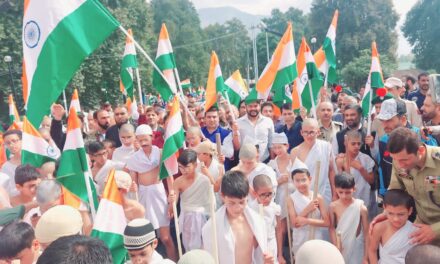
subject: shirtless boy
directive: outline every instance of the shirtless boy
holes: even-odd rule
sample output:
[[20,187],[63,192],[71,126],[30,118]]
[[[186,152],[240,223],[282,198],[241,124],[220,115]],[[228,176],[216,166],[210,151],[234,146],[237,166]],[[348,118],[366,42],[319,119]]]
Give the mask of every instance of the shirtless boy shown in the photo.
[[[213,217],[216,217],[217,242],[219,261],[220,264],[237,264],[242,263],[265,264],[274,263],[274,257],[267,253],[267,234],[265,228],[264,219],[247,206],[247,197],[249,193],[249,182],[241,171],[229,171],[222,177],[221,193],[224,204],[216,213]],[[214,255],[214,245],[212,236],[213,230],[212,218],[203,226],[202,235],[204,249]]]

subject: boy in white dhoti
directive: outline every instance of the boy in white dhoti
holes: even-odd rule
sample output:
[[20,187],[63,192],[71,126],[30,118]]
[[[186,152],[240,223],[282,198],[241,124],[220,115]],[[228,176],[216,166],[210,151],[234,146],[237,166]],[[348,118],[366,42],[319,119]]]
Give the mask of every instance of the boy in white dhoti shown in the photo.
[[362,144],[362,134],[357,130],[349,130],[345,136],[345,146],[346,152],[342,155],[340,154],[336,159],[336,165],[338,173],[345,171],[354,176],[356,189],[353,195],[354,198],[363,200],[365,206],[369,209],[377,204],[370,204],[371,190],[370,184],[374,184],[374,177],[373,170],[375,163],[371,157],[359,151]]
[[367,209],[363,204],[362,200],[353,198],[353,194],[355,190],[355,181],[352,175],[346,173],[336,174],[335,181],[336,192],[339,198],[339,199],[331,203],[329,207],[330,223],[330,229],[329,227],[331,242],[340,249],[346,263],[355,264],[368,263],[368,213]]
[[[275,235],[279,233],[280,223],[281,207],[273,201],[274,191],[271,181],[269,177],[265,175],[259,175],[254,178],[253,183],[252,183],[256,198],[255,200],[250,202],[248,205],[258,213],[263,213],[264,215],[265,225],[267,233],[267,251],[271,253],[275,258],[275,263],[286,263],[284,258],[283,258],[282,254],[278,254],[277,245],[282,244],[277,241],[282,237]],[[260,205],[263,211],[264,212],[260,212]]]
[[202,248],[201,233],[203,225],[205,224],[210,210],[211,184],[214,184],[214,178],[196,172],[197,162],[197,154],[194,150],[186,149],[178,156],[179,170],[182,175],[174,181],[174,194],[169,194],[169,210],[170,214],[178,212],[173,212],[173,203],[178,200],[180,194],[180,204],[181,212],[179,218],[179,225],[182,235],[183,245],[186,251]]
[[[289,216],[292,229],[292,252],[296,255],[298,250],[304,243],[310,239],[311,228],[322,227],[329,227],[329,219],[326,207],[325,202],[322,196],[318,194],[316,200],[313,200],[313,193],[310,189],[311,177],[309,171],[303,168],[301,169],[295,169],[292,173],[292,177],[296,190],[290,197],[287,203]],[[314,239],[322,239],[322,232],[316,229]],[[312,212],[314,216],[312,219]]]
[[316,175],[315,171],[317,170],[317,161],[320,161],[319,180],[318,191],[323,197],[327,205],[332,201],[332,196],[334,196],[334,173],[332,152],[330,143],[317,138],[320,132],[318,122],[314,119],[308,117],[302,124],[301,134],[305,141],[293,149],[292,148],[291,154],[292,160],[299,159],[306,164],[312,178],[311,187],[313,188]]
[[[170,235],[169,221],[167,208],[168,208],[166,192],[164,187],[158,176],[161,156],[161,150],[152,144],[152,129],[147,125],[139,125],[136,130],[136,136],[141,148],[133,154],[127,163],[127,169],[129,170],[134,182],[138,185],[139,193],[139,201],[144,207],[146,212],[145,217],[151,221],[155,229],[159,229],[160,239],[165,246],[167,255],[170,259],[175,260],[177,259],[176,249]],[[173,177],[167,177],[168,186],[173,186]]]
[[274,263],[274,258],[267,250],[267,234],[263,218],[247,206],[247,197],[249,193],[249,182],[242,172],[238,171],[229,171],[222,177],[221,192],[224,205],[215,213],[216,225],[217,241],[213,241],[213,223],[211,217],[203,228],[202,233],[203,247],[214,256],[214,247],[217,247],[219,260],[219,264],[237,264],[241,263],[264,264]]
[[[391,189],[393,190],[388,190],[384,197],[383,203],[384,205],[384,211],[387,217],[387,220],[377,223],[373,228],[368,253],[370,264],[375,264],[379,263],[384,264],[405,264],[405,257],[409,249],[415,245],[411,243],[410,236],[411,233],[417,230],[417,229],[408,219],[412,212],[412,207],[414,202],[411,196],[403,190],[397,189]],[[379,260],[378,262],[377,251],[379,247]]]
[[131,155],[136,151],[135,147],[134,146],[135,138],[134,129],[133,125],[132,125],[128,123],[123,125],[122,125],[120,129],[119,130],[119,137],[122,144],[123,145],[115,149],[112,156],[112,160],[118,162],[122,162],[120,163],[126,164]]

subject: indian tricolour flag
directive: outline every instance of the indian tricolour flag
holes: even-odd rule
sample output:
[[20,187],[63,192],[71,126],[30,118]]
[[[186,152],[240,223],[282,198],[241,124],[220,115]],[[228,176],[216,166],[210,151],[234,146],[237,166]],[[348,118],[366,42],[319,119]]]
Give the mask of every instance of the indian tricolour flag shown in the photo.
[[[134,91],[133,83],[134,69],[138,67],[136,56],[136,51],[135,46],[132,39],[127,36],[126,38],[126,42],[120,69],[120,89],[123,94],[130,98],[132,102],[134,101],[133,97]],[[128,29],[128,35],[133,36],[131,29]]]
[[[95,209],[98,206],[96,190],[93,181],[89,176],[88,170],[89,171],[81,128],[81,123],[78,117],[75,109],[71,107],[69,112],[65,145],[59,161],[59,165],[56,176],[57,180],[71,193],[87,204],[91,203],[89,197],[92,196],[94,201]],[[76,202],[65,199],[65,203],[75,207]],[[88,180],[90,189],[91,196],[88,195],[86,180]]]
[[210,66],[209,70],[205,96],[205,112],[211,108],[212,106],[216,105],[217,99],[218,94],[223,92],[225,90],[225,86],[219,62],[219,60],[215,51],[212,51],[211,58]]
[[176,80],[174,74],[174,70],[176,69],[176,65],[173,50],[171,44],[166,26],[163,23],[161,29],[159,36],[157,52],[156,56],[155,63],[162,72],[162,74],[166,77],[167,81],[164,80],[157,70],[153,69],[153,85],[159,93],[164,101],[167,102],[171,101],[177,92]]
[[90,54],[118,27],[119,23],[98,0],[24,0],[23,32],[23,88],[29,122],[38,127],[44,115],[49,113],[51,105],[55,102],[75,73],[84,59]]
[[336,66],[336,44],[335,46],[337,24],[338,20],[338,10],[336,10],[334,14],[333,18],[322,47],[317,51],[315,52],[314,57],[318,69],[326,75],[327,82],[332,83],[337,83]]
[[78,90],[76,89],[74,89],[72,96],[70,105],[70,109],[72,109],[72,107],[75,111],[77,113],[81,112],[80,102],[79,99]]
[[115,171],[113,168],[109,173],[108,177],[95,219],[91,236],[103,240],[110,250],[113,258],[113,263],[119,264],[124,262],[125,257],[127,253],[123,243],[123,233],[127,223],[122,204],[122,199],[115,180]]
[[270,60],[264,69],[256,85],[256,89],[258,92],[259,99],[263,99],[266,100],[271,90],[274,94],[274,101],[284,101],[285,86],[293,82],[297,76],[295,53],[292,29],[292,24],[288,23],[287,29],[277,46]]
[[182,89],[188,89],[192,88],[192,83],[191,85],[190,79],[186,79],[182,81],[181,80],[181,85]]
[[30,122],[26,117],[23,118],[22,149],[22,164],[29,164],[35,167],[39,167],[46,162],[50,161],[54,161],[60,156],[60,152],[56,145],[50,143],[45,139],[41,135],[38,131]]
[[[298,95],[302,106],[309,110],[314,106],[316,107],[319,91],[323,83],[323,81],[319,71],[316,66],[314,59],[309,47],[306,42],[304,37],[298,52],[297,64],[297,68],[299,75],[296,79],[294,85],[292,95],[294,105],[297,106],[296,99],[295,97]],[[294,109],[298,109],[295,106]]]
[[234,105],[238,108],[241,100],[244,100],[248,94],[248,90],[242,77],[239,70],[237,70],[225,81],[226,91],[227,95],[229,99],[229,102]]
[[372,56],[370,72],[369,76],[366,84],[365,91],[362,101],[363,116],[367,117],[372,110],[371,107],[371,102],[374,96],[375,91],[379,88],[383,88],[384,86],[382,71],[379,58],[379,54],[376,46],[376,42],[372,42]]
[[8,98],[9,112],[10,125],[14,123],[15,122],[13,121],[18,122],[20,121],[20,117],[17,110],[14,100],[12,95],[10,94]]
[[164,138],[165,140],[161,160],[161,165],[159,174],[161,179],[171,176],[175,175],[178,171],[178,165],[177,161],[179,148],[183,148],[184,142],[184,136],[183,125],[180,112],[180,105],[179,100],[177,96],[175,96],[172,102],[168,104],[169,111],[169,115],[165,124],[165,133]]

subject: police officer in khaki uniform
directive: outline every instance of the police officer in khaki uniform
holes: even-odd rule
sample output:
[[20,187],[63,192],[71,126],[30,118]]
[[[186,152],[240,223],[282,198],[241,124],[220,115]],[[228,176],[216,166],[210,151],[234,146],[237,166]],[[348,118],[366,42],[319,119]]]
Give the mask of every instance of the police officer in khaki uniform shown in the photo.
[[332,120],[333,112],[333,106],[331,102],[327,101],[323,101],[321,102],[320,102],[317,108],[317,113],[319,126],[320,130],[320,134],[318,138],[326,141],[331,143],[332,139],[335,137],[336,133],[343,129],[343,124],[339,122],[335,121]]
[[[415,132],[407,128],[401,127],[394,130],[390,135],[388,143],[388,149],[393,160],[393,167],[389,189],[401,189],[405,190],[414,198],[416,207],[417,215],[415,224],[419,229],[413,232],[410,236],[413,243],[422,244],[432,244],[440,246],[440,147],[434,147],[425,145],[421,143],[420,138]],[[380,215],[373,220],[372,225],[378,221],[383,220],[384,215]]]

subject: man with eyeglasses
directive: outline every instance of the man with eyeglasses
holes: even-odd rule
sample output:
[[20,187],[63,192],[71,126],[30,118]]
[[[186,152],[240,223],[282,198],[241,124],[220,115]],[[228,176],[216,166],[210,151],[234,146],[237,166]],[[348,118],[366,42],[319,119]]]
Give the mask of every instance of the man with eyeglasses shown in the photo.
[[11,197],[19,194],[16,188],[15,179],[15,171],[18,166],[21,165],[21,160],[22,138],[22,132],[19,130],[7,130],[3,135],[3,143],[9,151],[12,157],[2,165],[0,172],[5,173],[4,177],[0,177],[0,185],[8,192]]
[[334,180],[335,174],[333,166],[333,157],[330,143],[326,141],[317,138],[320,132],[318,122],[316,119],[308,118],[303,121],[301,133],[304,138],[304,142],[292,149],[291,154],[292,161],[297,158],[306,164],[312,178],[311,186],[314,186],[318,162],[319,160],[319,174],[318,191],[322,196],[328,205],[332,201],[332,197],[335,195]]
[[108,153],[103,143],[98,141],[92,142],[87,146],[87,149],[91,163],[91,170],[94,181],[97,183],[98,189],[98,194],[101,195],[104,190],[108,175],[111,169],[119,170],[123,169],[124,165],[123,163],[119,163],[108,159]]

